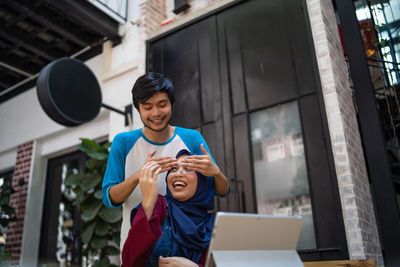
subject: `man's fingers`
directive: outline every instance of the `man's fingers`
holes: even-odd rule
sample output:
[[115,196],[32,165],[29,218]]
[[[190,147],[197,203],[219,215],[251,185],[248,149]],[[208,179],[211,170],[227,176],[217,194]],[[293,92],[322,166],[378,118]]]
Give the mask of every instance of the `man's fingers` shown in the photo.
[[152,158],[155,154],[156,152],[155,148],[153,151],[148,154],[148,158]]
[[172,163],[175,163],[176,161],[176,159],[171,157],[164,157],[162,158],[156,158],[151,160],[151,162],[155,162],[161,165]]
[[159,166],[159,165],[155,163],[156,164],[152,164],[151,166],[149,166],[150,171],[154,172]]
[[201,159],[205,158],[209,158],[209,155],[193,155],[185,157],[185,159],[194,158]]
[[207,170],[208,169],[204,166],[200,165],[191,165],[186,167],[187,171],[191,171],[202,172]]
[[163,168],[162,166],[160,173],[161,173],[171,170],[171,166],[167,166],[167,168],[165,165]]
[[153,166],[157,166],[158,164],[154,162],[150,162],[146,163],[143,167],[143,169],[149,169],[153,167]]
[[168,159],[177,160],[175,158],[168,156],[162,156],[164,157],[159,157],[151,158],[150,161],[158,161]]
[[203,144],[201,144],[201,147],[200,145],[202,151],[204,155],[209,155],[208,151],[206,150]]
[[192,158],[194,159],[185,159],[184,163],[183,161],[182,164],[183,166],[187,166],[189,164],[208,164],[210,162],[209,159],[198,159]]

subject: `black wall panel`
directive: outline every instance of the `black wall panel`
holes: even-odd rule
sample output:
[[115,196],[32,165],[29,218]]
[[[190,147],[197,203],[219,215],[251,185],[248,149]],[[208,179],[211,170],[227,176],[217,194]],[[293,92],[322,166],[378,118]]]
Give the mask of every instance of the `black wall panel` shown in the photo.
[[313,211],[317,248],[307,251],[300,251],[301,259],[308,260],[344,259],[348,258],[341,208],[334,166],[329,145],[325,119],[319,111],[324,109],[320,94],[321,90],[318,84],[318,72],[315,67],[311,38],[304,0],[254,0],[242,1],[238,0],[222,8],[158,37],[148,41],[148,70],[161,70],[173,80],[176,90],[177,103],[175,104],[172,124],[184,127],[200,129],[210,148],[213,156],[220,168],[231,182],[231,195],[227,198],[217,198],[218,210],[246,212],[257,212],[253,169],[252,148],[250,137],[249,119],[253,111],[270,108],[277,105],[295,101],[299,103]]
[[304,96],[299,99],[299,106],[303,130],[303,137],[307,162],[307,169],[309,178],[310,190],[312,202],[315,228],[318,234],[316,235],[318,248],[327,249],[335,248],[342,251],[343,255],[347,255],[346,247],[340,248],[341,243],[346,244],[343,234],[345,230],[342,222],[343,218],[341,213],[331,212],[334,210],[342,210],[338,206],[340,202],[336,201],[340,199],[337,186],[337,181],[331,179],[332,175],[328,159],[328,152],[326,148],[326,142],[322,128],[322,120],[320,114],[315,110],[319,105],[317,95],[312,95]]
[[235,180],[232,184],[233,189],[236,194],[235,197],[239,199],[237,210],[243,212],[256,213],[257,209],[255,203],[255,191],[253,190],[252,167],[250,146],[248,141],[249,139],[249,130],[247,114],[241,114],[233,117],[234,146],[235,144],[235,163],[237,176]]
[[[293,64],[293,60],[290,50],[289,33],[287,28],[285,19],[287,15],[283,5],[283,1],[248,1],[243,4],[227,11],[223,13],[228,49],[228,54],[231,65],[231,79],[233,99],[235,113],[243,111],[242,102],[243,95],[236,95],[235,91],[240,91],[245,90],[248,104],[248,109],[252,110],[272,105],[291,97],[295,97],[297,93],[296,88],[296,76]],[[241,71],[244,75],[244,84],[242,79],[238,80]],[[234,88],[236,84],[238,88]]]
[[319,73],[313,64],[313,60],[315,57],[313,48],[309,45],[308,40],[312,40],[312,34],[307,30],[308,20],[305,14],[308,10],[303,8],[300,0],[287,0],[282,2],[285,7],[287,27],[293,62],[296,71],[297,85],[298,89],[297,94],[301,95],[317,91],[315,73]]

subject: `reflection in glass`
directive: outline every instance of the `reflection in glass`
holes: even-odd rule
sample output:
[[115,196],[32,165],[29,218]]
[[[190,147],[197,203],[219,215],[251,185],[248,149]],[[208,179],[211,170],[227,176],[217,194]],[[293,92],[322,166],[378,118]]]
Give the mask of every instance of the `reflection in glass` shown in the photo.
[[73,160],[62,164],[62,168],[61,177],[62,180],[61,185],[61,193],[62,197],[59,206],[58,228],[57,243],[57,249],[56,256],[58,261],[63,265],[70,265],[73,263],[77,263],[81,260],[76,258],[76,241],[76,225],[74,228],[74,219],[76,211],[72,203],[76,196],[73,192],[65,187],[64,182],[65,178],[70,175],[78,173],[78,160]]
[[260,111],[251,114],[251,136],[253,149],[254,169],[258,212],[263,214],[284,215],[301,215],[303,219],[302,231],[300,237],[297,249],[311,249],[316,247],[310,195],[302,135],[297,101]]

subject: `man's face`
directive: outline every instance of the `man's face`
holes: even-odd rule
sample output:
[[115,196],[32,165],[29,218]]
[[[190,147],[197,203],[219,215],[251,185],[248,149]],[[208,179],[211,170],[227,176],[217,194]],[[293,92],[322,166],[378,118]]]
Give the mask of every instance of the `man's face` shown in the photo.
[[169,190],[174,198],[179,201],[183,202],[189,200],[196,193],[197,187],[197,176],[196,172],[192,171],[188,171],[182,164],[182,160],[189,155],[183,155],[178,158],[176,163],[171,169],[167,177],[167,185]]
[[172,115],[171,103],[168,96],[166,92],[161,92],[155,94],[144,103],[139,103],[139,111],[141,119],[144,125],[151,130],[156,132],[160,132],[164,130],[168,125]]

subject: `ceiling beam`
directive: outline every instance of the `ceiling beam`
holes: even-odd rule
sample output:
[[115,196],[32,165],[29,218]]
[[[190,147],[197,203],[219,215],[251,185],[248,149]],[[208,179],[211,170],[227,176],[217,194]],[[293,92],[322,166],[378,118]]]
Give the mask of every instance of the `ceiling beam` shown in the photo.
[[120,38],[118,31],[119,23],[88,2],[87,1],[67,0],[44,0],[50,6],[66,16],[75,20],[83,26],[84,25],[100,35],[105,36],[112,40]]
[[0,87],[1,87],[0,91],[1,93],[2,89],[5,89],[9,87],[11,85],[6,84],[1,81],[0,82]]
[[22,47],[29,51],[46,59],[50,61],[52,61],[56,59],[57,58],[53,56],[44,51],[44,49],[37,48],[34,46],[23,41],[23,38],[18,38],[13,36],[12,33],[4,31],[3,29],[0,29],[0,35],[5,39],[9,41],[15,45],[18,46]]
[[24,76],[28,77],[32,75],[31,73],[28,73],[18,68],[12,66],[6,63],[0,61],[0,66],[1,66],[7,69],[17,73]]
[[82,47],[87,47],[85,46],[90,45],[84,41],[80,39],[76,36],[65,30],[61,27],[60,27],[53,22],[33,12],[29,9],[16,2],[15,0],[8,0],[8,4],[14,8],[19,10],[20,11],[21,11],[26,15],[45,26],[70,40],[78,45]]
[[44,62],[43,66],[32,61],[35,57],[31,56],[25,60],[21,59],[17,56],[11,57],[7,54],[7,52],[3,50],[0,50],[0,61],[4,63],[19,69],[27,73],[37,73],[42,67],[50,61],[44,61]]

